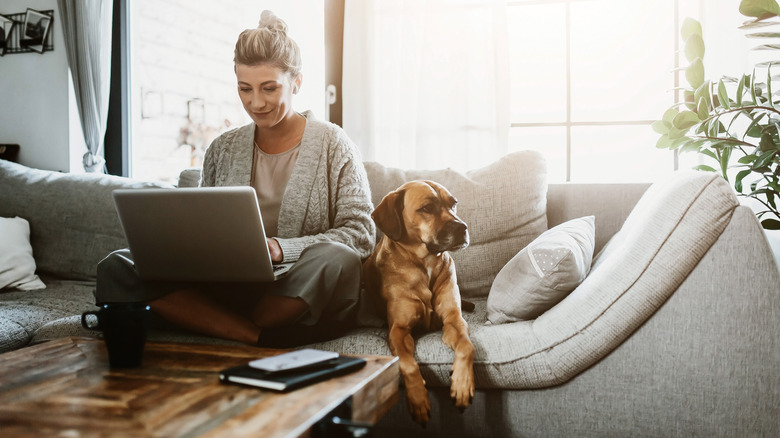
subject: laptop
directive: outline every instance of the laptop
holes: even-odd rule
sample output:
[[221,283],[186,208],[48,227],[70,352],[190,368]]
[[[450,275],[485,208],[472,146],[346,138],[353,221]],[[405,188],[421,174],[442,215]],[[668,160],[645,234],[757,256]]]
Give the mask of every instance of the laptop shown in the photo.
[[271,282],[283,277],[293,264],[272,264],[256,193],[251,186],[238,187],[117,189],[113,191],[115,206],[139,275],[143,280],[160,281],[211,282]]

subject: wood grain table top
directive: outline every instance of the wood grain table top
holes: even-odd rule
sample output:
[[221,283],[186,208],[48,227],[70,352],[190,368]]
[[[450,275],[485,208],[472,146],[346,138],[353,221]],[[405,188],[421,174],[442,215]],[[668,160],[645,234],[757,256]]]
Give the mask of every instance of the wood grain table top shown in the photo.
[[218,376],[220,370],[284,351],[251,347],[147,342],[142,367],[130,369],[109,369],[105,344],[101,339],[81,338],[63,338],[0,355],[0,436],[128,436],[151,437],[224,436],[285,437],[308,436],[313,425],[347,400],[351,406],[351,420],[375,424],[398,400],[399,375],[397,357],[364,356],[368,364],[358,371],[286,393],[277,393],[261,389],[221,383]]

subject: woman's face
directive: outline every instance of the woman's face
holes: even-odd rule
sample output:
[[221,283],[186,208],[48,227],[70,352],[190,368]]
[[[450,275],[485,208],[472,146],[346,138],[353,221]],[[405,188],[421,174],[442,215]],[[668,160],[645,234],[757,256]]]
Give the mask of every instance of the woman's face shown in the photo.
[[238,87],[238,93],[245,110],[259,128],[271,128],[277,125],[286,118],[294,114],[292,106],[292,97],[300,86],[301,80],[301,74],[293,78],[279,68],[270,64],[250,65],[237,64],[235,69]]

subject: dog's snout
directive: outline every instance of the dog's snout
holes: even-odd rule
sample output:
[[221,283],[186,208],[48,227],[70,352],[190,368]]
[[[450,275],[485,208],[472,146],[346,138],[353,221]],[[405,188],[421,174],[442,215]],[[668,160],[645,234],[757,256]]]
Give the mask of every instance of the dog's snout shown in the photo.
[[468,226],[462,221],[457,219],[448,222],[441,228],[437,239],[443,250],[455,250],[464,248],[469,244]]
[[441,230],[442,236],[451,236],[455,238],[462,238],[468,235],[468,229],[467,225],[462,221],[458,220],[454,220],[447,223]]

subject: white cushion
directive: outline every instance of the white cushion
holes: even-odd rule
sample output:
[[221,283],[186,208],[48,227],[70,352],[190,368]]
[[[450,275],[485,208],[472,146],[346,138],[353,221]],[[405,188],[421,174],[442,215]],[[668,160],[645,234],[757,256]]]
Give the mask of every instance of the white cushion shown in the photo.
[[28,221],[19,217],[12,218],[0,218],[0,289],[4,288],[26,290],[40,289],[45,288],[45,284],[35,274],[36,266],[30,241],[30,229]]
[[489,293],[487,303],[487,319],[489,323],[497,324],[534,319],[562,300],[586,278],[591,266],[595,242],[595,216],[588,216],[563,223],[545,232],[522,250],[505,265],[498,274]]

